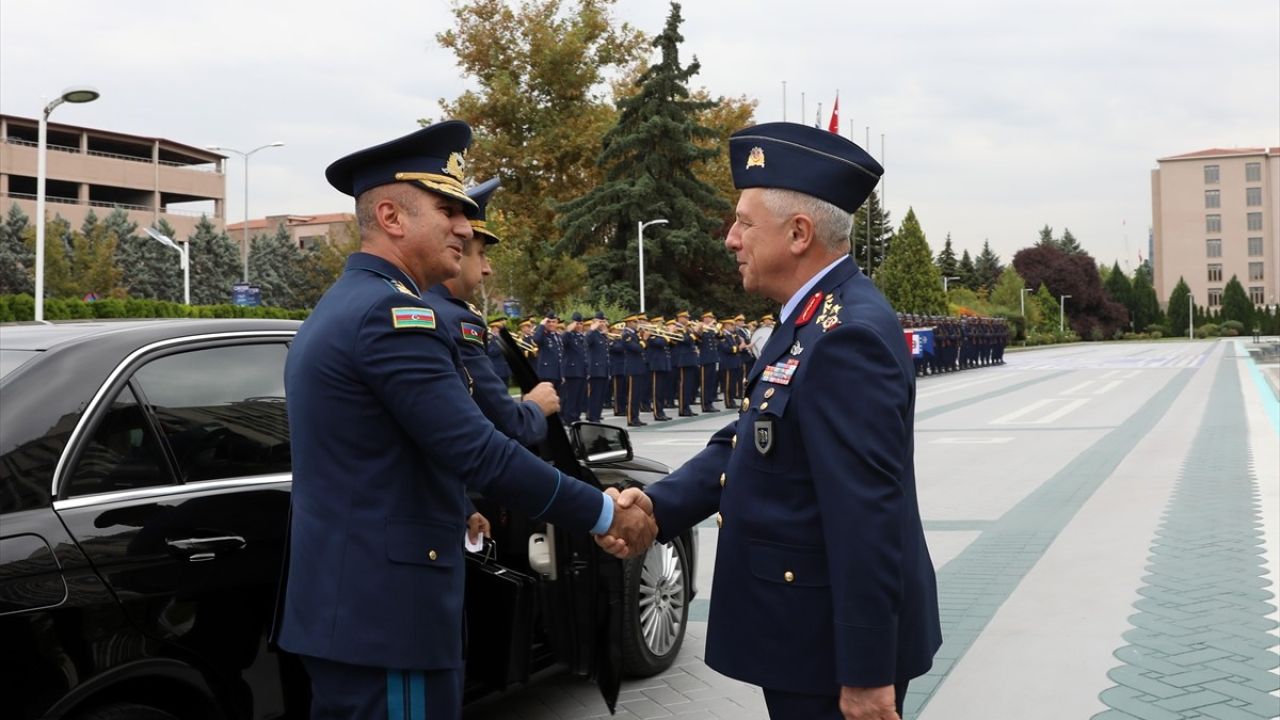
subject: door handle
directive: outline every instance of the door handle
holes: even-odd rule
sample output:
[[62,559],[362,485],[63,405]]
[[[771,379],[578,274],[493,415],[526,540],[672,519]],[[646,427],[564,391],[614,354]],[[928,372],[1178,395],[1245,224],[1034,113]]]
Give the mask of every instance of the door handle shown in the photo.
[[244,548],[247,543],[243,537],[235,535],[189,538],[166,540],[166,545],[178,554],[184,555],[191,562],[200,562],[215,559],[219,552],[232,551],[237,551]]

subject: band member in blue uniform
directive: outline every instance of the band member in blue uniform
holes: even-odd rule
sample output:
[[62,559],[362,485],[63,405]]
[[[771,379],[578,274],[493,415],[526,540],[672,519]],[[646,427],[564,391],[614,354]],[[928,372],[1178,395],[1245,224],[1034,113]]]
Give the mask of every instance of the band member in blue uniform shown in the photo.
[[848,254],[851,216],[872,190],[883,170],[865,151],[839,135],[797,124],[770,122],[731,135],[729,156],[735,185],[742,190],[725,246],[735,255],[745,289],[783,303],[779,323],[750,374],[737,420],[716,433],[703,452],[643,493],[628,489],[623,500],[651,506],[660,527],[659,540],[667,540],[714,513],[720,526],[705,655],[708,666],[726,675],[761,686],[773,720],[898,719],[908,680],[927,671],[941,642],[935,578],[918,510],[913,459],[914,368],[893,310]]
[[488,326],[489,332],[486,339],[486,353],[490,359],[494,374],[498,377],[505,388],[510,386],[511,369],[498,342],[499,333],[507,324],[507,318],[501,314],[488,317]]
[[451,120],[347,156],[330,165],[325,174],[335,189],[355,197],[362,246],[295,335],[285,368],[292,455],[290,553],[277,637],[281,647],[300,656],[312,682],[311,717],[371,720],[416,716],[459,718],[463,661],[464,525],[468,486],[530,517],[576,531],[629,530],[641,543],[653,520],[616,507],[609,495],[563,474],[494,428],[471,399],[465,364],[422,289],[459,275],[464,246],[474,233],[463,209],[475,205],[464,191],[462,158],[472,134],[467,124]]
[[579,421],[586,411],[587,387],[587,358],[586,337],[582,329],[582,317],[580,313],[574,312],[569,323],[562,334],[562,347],[563,351],[562,374],[564,381],[562,393],[564,406],[562,417],[566,423]]
[[680,310],[676,315],[676,332],[678,339],[672,343],[672,361],[676,374],[676,401],[679,417],[689,417],[697,415],[691,409],[692,404],[699,381],[697,338],[689,323],[689,312]]
[[718,340],[718,348],[720,369],[719,373],[726,409],[736,408],[740,392],[742,365],[741,345],[740,338],[736,332],[733,318],[727,318],[723,321]]
[[648,374],[644,359],[645,342],[637,328],[644,315],[632,315],[625,318],[626,326],[621,334],[624,362],[624,379],[626,386],[624,401],[628,426],[636,427],[648,425],[638,417],[642,407],[642,399],[647,393],[646,389]]
[[626,325],[621,321],[612,326],[613,332],[608,344],[610,384],[613,402],[613,415],[617,417],[627,417],[627,383],[625,373],[625,350],[622,340],[622,333]]
[[[665,413],[664,406],[666,398],[664,392],[666,375],[670,373],[670,359],[667,353],[667,341],[662,336],[652,332],[646,332],[644,354],[646,366],[648,370],[648,395],[655,422],[671,420]],[[664,318],[654,317],[651,323],[654,328],[662,327]]]
[[608,393],[609,364],[608,347],[609,340],[607,335],[608,323],[602,311],[596,311],[586,335],[587,367],[587,420],[591,422],[601,422],[605,397]]
[[699,336],[698,347],[699,359],[701,408],[703,413],[713,413],[719,411],[714,405],[717,398],[718,372],[719,356],[718,345],[719,335],[715,328],[716,321],[713,313],[707,312],[701,316],[701,326],[698,332]]
[[492,371],[493,364],[487,350],[486,330],[479,311],[469,302],[479,284],[492,272],[486,255],[488,246],[500,241],[488,227],[484,215],[489,198],[498,186],[498,179],[492,179],[466,191],[478,207],[468,213],[474,236],[465,243],[460,274],[431,288],[428,299],[435,309],[438,328],[453,340],[472,381],[472,398],[499,432],[529,447],[545,438],[547,428],[545,417],[560,410],[560,400],[553,386],[545,381],[532,389],[521,403],[510,396],[507,384]]

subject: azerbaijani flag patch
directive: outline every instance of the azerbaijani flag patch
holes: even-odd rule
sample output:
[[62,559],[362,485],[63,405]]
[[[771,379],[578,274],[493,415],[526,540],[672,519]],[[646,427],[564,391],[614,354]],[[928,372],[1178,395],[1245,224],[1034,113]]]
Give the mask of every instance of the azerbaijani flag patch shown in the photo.
[[415,307],[399,307],[391,309],[394,329],[423,329],[434,330],[437,326],[434,312],[431,308]]
[[485,345],[484,336],[484,330],[480,327],[474,324],[463,322],[461,324],[461,334],[463,340],[482,345]]

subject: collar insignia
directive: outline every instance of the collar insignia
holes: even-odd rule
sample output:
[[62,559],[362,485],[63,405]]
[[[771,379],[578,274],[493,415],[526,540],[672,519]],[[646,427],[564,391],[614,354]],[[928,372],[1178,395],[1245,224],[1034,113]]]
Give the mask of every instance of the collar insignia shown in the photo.
[[835,296],[827,296],[822,308],[822,312],[817,319],[817,324],[822,327],[824,333],[840,325],[839,313],[843,307],[835,302]]
[[811,296],[805,304],[801,313],[796,319],[795,324],[797,327],[802,326],[808,322],[812,318],[824,296],[823,291],[818,291]]
[[794,356],[798,356],[802,353],[804,349],[801,345],[799,340],[796,340],[793,344],[790,349],[790,355]]
[[765,167],[765,158],[763,149],[757,146],[752,148],[748,156],[746,163],[746,168],[760,167],[761,168]]
[[398,291],[405,294],[417,297],[417,295],[399,280],[392,280],[392,286]]

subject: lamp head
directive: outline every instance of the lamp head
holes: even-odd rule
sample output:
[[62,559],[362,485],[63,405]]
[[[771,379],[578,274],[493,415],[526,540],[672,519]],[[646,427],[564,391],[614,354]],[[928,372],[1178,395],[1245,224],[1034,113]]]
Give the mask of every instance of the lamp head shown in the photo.
[[64,89],[60,95],[61,99],[66,102],[73,103],[85,103],[93,101],[100,97],[100,93],[95,88],[88,86],[75,86]]

